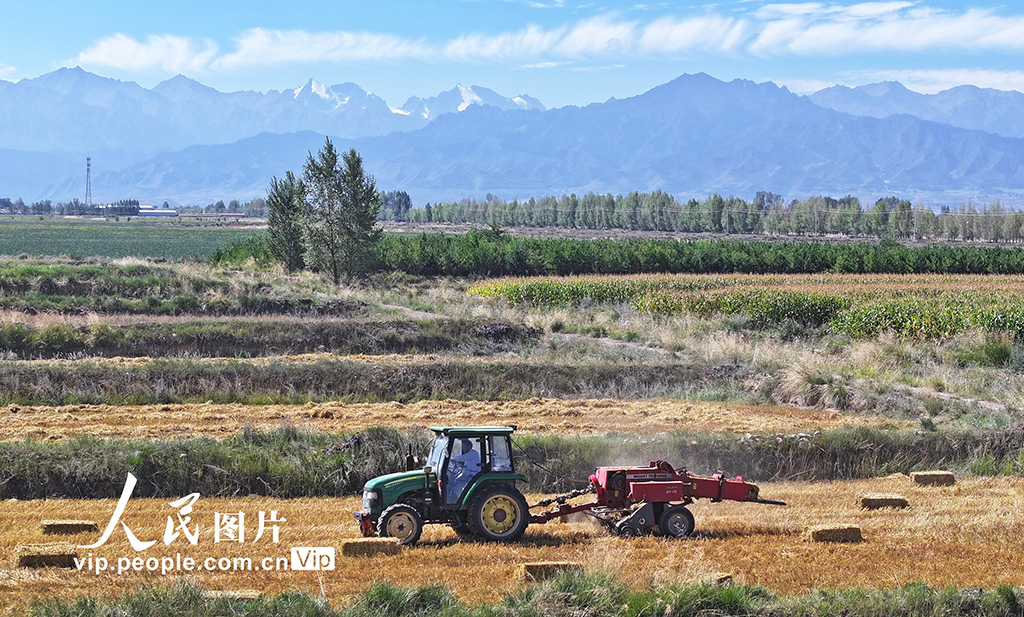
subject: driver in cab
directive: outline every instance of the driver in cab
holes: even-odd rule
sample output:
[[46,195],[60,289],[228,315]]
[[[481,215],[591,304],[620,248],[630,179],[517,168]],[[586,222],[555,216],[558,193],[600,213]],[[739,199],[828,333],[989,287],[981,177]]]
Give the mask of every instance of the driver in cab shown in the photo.
[[447,502],[452,503],[456,502],[471,479],[481,471],[481,459],[480,452],[476,449],[474,440],[462,437],[459,441],[459,454],[451,457],[450,463]]

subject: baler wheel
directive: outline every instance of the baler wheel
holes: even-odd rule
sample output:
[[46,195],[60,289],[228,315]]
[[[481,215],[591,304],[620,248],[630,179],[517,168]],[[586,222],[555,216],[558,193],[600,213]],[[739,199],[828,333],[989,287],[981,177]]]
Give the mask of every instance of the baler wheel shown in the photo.
[[642,535],[640,529],[632,525],[619,525],[616,529],[619,536],[624,537],[638,537]]
[[516,488],[505,484],[495,484],[482,488],[473,500],[469,510],[468,525],[477,538],[488,541],[514,541],[523,535],[530,521],[529,508],[525,498]]
[[693,533],[695,526],[694,516],[686,507],[679,505],[667,507],[663,512],[659,520],[659,528],[664,536],[668,537],[681,538],[686,537]]
[[417,543],[423,530],[423,520],[417,511],[408,505],[400,504],[395,504],[383,511],[378,521],[378,532],[381,537],[396,537],[401,545],[411,546]]

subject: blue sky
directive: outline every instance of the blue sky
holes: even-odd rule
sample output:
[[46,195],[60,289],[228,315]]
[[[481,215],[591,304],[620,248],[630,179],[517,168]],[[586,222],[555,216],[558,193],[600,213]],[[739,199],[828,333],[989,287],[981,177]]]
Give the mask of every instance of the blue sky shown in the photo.
[[587,103],[637,94],[684,73],[705,72],[722,79],[771,80],[803,93],[836,83],[855,85],[894,78],[919,91],[932,92],[963,83],[1024,91],[1024,8],[1014,3],[949,1],[811,2],[789,3],[742,0],[715,2],[604,2],[597,0],[477,0],[368,2],[328,1],[259,2],[230,0],[47,2],[5,2],[0,4],[3,27],[0,39],[0,79],[16,80],[75,65],[106,76],[132,80],[149,87],[179,72],[220,90],[296,88],[311,77],[329,84],[353,81],[398,107],[411,95],[430,96],[457,83],[488,86],[505,95],[532,94],[550,106]]

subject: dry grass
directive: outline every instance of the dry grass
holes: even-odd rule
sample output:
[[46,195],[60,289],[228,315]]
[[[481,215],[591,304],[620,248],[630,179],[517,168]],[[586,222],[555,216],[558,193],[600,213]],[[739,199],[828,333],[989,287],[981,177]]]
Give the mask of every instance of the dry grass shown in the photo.
[[150,405],[136,406],[75,405],[59,407],[0,407],[0,425],[4,426],[3,440],[62,440],[85,434],[98,437],[168,438],[206,435],[223,438],[236,434],[246,425],[268,430],[287,422],[303,427],[332,432],[354,431],[379,426],[407,427],[411,425],[458,424],[517,425],[522,432],[600,434],[628,429],[632,433],[651,434],[675,431],[782,433],[833,429],[844,426],[868,426],[878,428],[909,428],[911,424],[886,418],[844,414],[813,409],[657,400],[650,401],[532,399],[506,402],[444,400],[409,403],[351,404],[332,402],[318,404],[257,406],[202,404]]
[[[696,537],[682,541],[651,537],[622,540],[588,524],[532,525],[522,541],[513,545],[461,543],[447,527],[428,525],[420,545],[398,554],[356,558],[337,557],[337,570],[319,577],[316,572],[205,572],[194,576],[205,587],[222,590],[252,589],[270,593],[296,588],[318,596],[322,588],[331,601],[341,601],[378,580],[405,585],[446,584],[469,602],[491,601],[516,587],[516,568],[523,563],[559,560],[612,571],[634,586],[683,579],[709,580],[716,572],[731,572],[736,583],[760,584],[781,593],[801,593],[816,588],[894,587],[918,580],[941,586],[990,588],[1000,584],[1024,585],[1024,480],[1008,478],[965,479],[952,487],[920,487],[904,476],[851,482],[764,484],[761,494],[789,502],[788,508],[738,503],[700,503],[693,507],[697,523]],[[350,513],[359,503],[354,499],[199,499],[192,517],[203,525],[197,547],[180,539],[168,547],[159,541],[144,556],[247,557],[287,556],[291,546],[335,546],[360,536]],[[10,612],[21,611],[32,599],[55,595],[65,599],[89,593],[116,596],[143,581],[171,582],[173,577],[154,574],[97,575],[75,570],[0,570],[0,594]],[[83,516],[108,521],[115,501],[43,500],[0,503],[0,552],[10,554],[18,544],[42,541],[39,520]],[[257,544],[213,543],[213,512],[255,512],[272,508],[286,518],[278,546],[263,539]],[[161,539],[170,509],[165,500],[132,500],[123,518],[141,539]],[[801,538],[803,528],[839,521],[860,526],[870,541],[852,544],[812,543]],[[915,503],[913,510],[861,510],[857,495],[874,490],[903,493]],[[119,529],[107,544],[91,553],[111,559],[136,556]],[[74,545],[93,542],[96,532],[68,538]]]

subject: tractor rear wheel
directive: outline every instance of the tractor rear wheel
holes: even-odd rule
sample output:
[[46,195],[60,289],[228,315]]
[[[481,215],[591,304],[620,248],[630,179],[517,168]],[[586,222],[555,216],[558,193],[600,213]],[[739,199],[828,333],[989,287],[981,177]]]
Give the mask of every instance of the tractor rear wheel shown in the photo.
[[423,520],[417,511],[408,505],[396,504],[384,510],[378,520],[378,532],[381,537],[396,537],[401,545],[408,546],[414,545],[419,540],[423,527]]
[[693,533],[695,526],[694,516],[686,507],[679,505],[667,507],[663,512],[659,520],[659,528],[664,536],[678,538],[686,537]]
[[529,508],[524,496],[514,487],[504,484],[496,484],[482,487],[470,505],[468,520],[469,528],[476,537],[488,541],[514,541],[523,535],[529,523],[530,517]]

